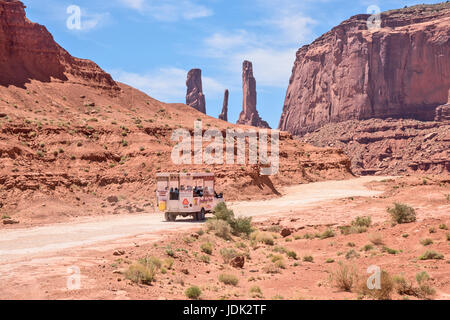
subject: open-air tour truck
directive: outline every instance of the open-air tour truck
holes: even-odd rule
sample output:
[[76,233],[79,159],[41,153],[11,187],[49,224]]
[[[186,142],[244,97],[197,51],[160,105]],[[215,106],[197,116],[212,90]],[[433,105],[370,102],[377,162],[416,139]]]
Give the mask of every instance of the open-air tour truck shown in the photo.
[[215,177],[214,173],[157,173],[157,179],[156,198],[159,211],[164,212],[166,221],[175,221],[178,216],[186,217],[191,215],[195,221],[200,221],[205,220],[206,214],[211,212],[217,204],[224,201],[223,195],[215,193]]

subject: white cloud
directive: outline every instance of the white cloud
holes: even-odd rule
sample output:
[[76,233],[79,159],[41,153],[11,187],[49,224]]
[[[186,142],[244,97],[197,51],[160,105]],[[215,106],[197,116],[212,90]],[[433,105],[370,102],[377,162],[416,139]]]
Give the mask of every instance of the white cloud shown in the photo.
[[145,2],[144,0],[120,0],[120,2],[124,4],[126,6],[132,9],[138,10],[142,10],[144,6]]
[[[176,103],[184,103],[186,94],[186,79],[188,71],[177,68],[161,68],[151,72],[140,74],[127,72],[120,70],[112,70],[111,73],[114,79],[134,87],[148,94],[152,97],[161,101]],[[226,87],[213,78],[202,76],[203,87],[203,91],[206,96],[210,95],[212,96],[223,93]]]
[[192,0],[118,0],[124,5],[129,8],[139,11],[142,15],[150,16],[159,21],[174,22],[180,20],[190,20],[212,16],[215,13],[210,9],[203,5],[197,3]]
[[286,7],[282,9],[270,2],[262,2],[268,13],[268,18],[249,22],[247,30],[240,29],[236,30],[216,32],[204,39],[202,53],[208,57],[218,59],[226,69],[234,74],[240,73],[243,60],[253,61],[255,77],[259,85],[285,88],[288,84],[295,58],[295,54],[302,43],[312,38],[313,34],[312,28],[317,22],[313,19],[303,15],[301,10],[286,0]]

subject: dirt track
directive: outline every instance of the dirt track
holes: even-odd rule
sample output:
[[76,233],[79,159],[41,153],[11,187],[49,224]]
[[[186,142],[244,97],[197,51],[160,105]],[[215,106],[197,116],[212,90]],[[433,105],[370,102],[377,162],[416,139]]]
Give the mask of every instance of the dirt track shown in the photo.
[[[0,263],[22,260],[34,255],[55,252],[72,248],[90,246],[106,242],[108,247],[112,247],[122,239],[133,237],[142,238],[154,237],[158,233],[165,231],[174,231],[178,229],[187,229],[192,228],[201,224],[189,221],[170,223],[163,221],[162,214],[149,213],[139,215],[113,216],[99,218],[73,223],[58,224],[28,229],[2,230],[0,244]],[[237,215],[250,216],[262,216],[277,213],[275,214],[289,213],[296,209],[307,207],[322,202],[341,198],[361,196],[374,196],[380,192],[369,190],[363,185],[369,181],[386,179],[383,177],[364,177],[356,179],[341,181],[329,181],[295,186],[284,189],[284,197],[263,201],[254,201],[229,203]]]

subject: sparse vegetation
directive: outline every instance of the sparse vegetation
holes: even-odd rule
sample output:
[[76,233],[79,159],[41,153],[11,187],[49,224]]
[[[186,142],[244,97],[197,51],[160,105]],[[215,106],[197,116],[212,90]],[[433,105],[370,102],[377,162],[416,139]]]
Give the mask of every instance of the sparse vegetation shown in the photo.
[[273,237],[270,233],[266,232],[255,231],[250,235],[250,239],[258,242],[263,243],[267,245],[274,245],[274,241]]
[[227,274],[221,274],[219,277],[219,281],[227,285],[231,285],[235,286],[237,285],[239,281],[237,277],[233,275]]
[[369,241],[373,244],[379,246],[377,245],[382,245],[384,243],[381,234],[375,233],[374,233],[368,236]]
[[433,244],[433,243],[432,239],[426,238],[421,240],[420,239],[420,243],[424,246],[427,246]]
[[444,230],[448,230],[448,228],[446,224],[440,224],[439,227],[439,229]]
[[414,209],[406,204],[394,203],[394,207],[390,208],[387,210],[390,214],[393,221],[399,224],[409,223],[417,221],[416,220],[416,214]]
[[320,235],[320,239],[325,239],[333,237],[335,237],[335,233],[332,229],[328,229],[325,231]]
[[150,285],[154,281],[157,267],[154,264],[150,263],[135,262],[135,263],[131,265],[125,273],[125,277],[130,280],[136,283]]
[[312,262],[310,263],[314,262],[314,260],[313,256],[309,255],[307,255],[303,257],[303,261],[306,262]]
[[239,256],[238,255],[237,251],[232,248],[222,248],[220,251],[220,253],[223,259],[224,263],[228,264],[231,260],[237,256]]
[[381,271],[380,284],[380,288],[369,289],[367,285],[366,281],[361,281],[359,288],[359,293],[364,296],[367,296],[373,299],[380,300],[390,300],[392,293],[395,288],[395,283],[393,279],[389,274],[389,273],[383,270]]
[[202,292],[200,288],[196,286],[192,286],[187,289],[186,288],[185,295],[190,299],[198,299],[201,295]]
[[339,262],[338,265],[337,269],[333,272],[331,276],[332,280],[336,286],[337,287],[342,290],[350,292],[358,279],[356,268],[353,266],[348,265],[341,262]]
[[213,246],[210,242],[206,242],[201,245],[201,251],[209,255],[211,255],[213,251]]
[[434,251],[427,251],[417,259],[422,260],[439,260],[444,259],[444,257],[443,255],[438,253]]

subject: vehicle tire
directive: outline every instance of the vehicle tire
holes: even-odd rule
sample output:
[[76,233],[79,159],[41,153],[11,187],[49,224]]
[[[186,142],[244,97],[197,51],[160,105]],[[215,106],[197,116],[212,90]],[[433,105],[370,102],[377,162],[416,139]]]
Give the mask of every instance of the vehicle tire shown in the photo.
[[176,221],[176,217],[178,217],[174,214],[169,213],[165,213],[165,215],[166,221],[171,222],[172,222]]
[[206,218],[206,212],[204,208],[202,208],[199,214],[200,217],[199,218],[200,221],[204,221]]
[[199,221],[200,219],[200,213],[195,213],[193,216],[194,221]]

